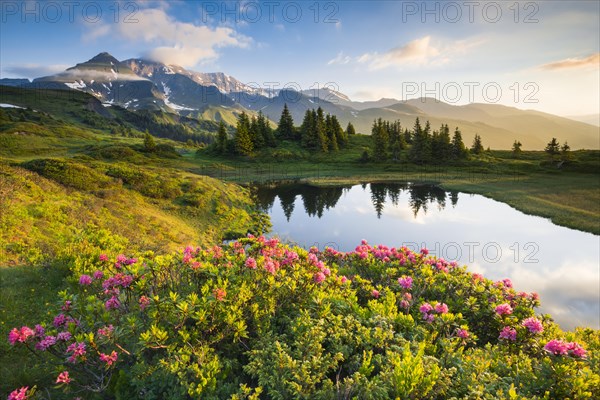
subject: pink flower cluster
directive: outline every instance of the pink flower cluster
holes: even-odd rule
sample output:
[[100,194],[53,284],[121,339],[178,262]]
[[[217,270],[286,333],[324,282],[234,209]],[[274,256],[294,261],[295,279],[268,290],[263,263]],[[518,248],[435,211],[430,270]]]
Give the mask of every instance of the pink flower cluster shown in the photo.
[[215,288],[213,291],[213,293],[217,301],[224,301],[226,296],[226,292],[225,289],[221,288]]
[[522,322],[522,326],[526,327],[531,333],[535,334],[543,332],[544,329],[542,323],[538,319],[534,317],[531,317],[526,319]]
[[499,338],[504,340],[515,341],[517,336],[517,331],[513,328],[509,326],[505,326],[500,333]]
[[252,257],[248,257],[245,262],[245,266],[250,269],[255,269],[257,268],[257,264],[255,259]]
[[78,357],[82,357],[85,356],[86,352],[86,344],[83,342],[75,342],[77,343],[73,343],[68,346],[66,352],[69,353],[73,353],[69,356],[68,360],[69,362],[74,363],[77,361]]
[[91,276],[87,275],[88,274],[84,274],[80,276],[79,283],[80,285],[85,286],[91,285],[93,281]]
[[513,310],[509,303],[504,303],[499,305],[495,308],[495,312],[499,315],[501,316],[504,315],[508,315],[512,314]]
[[15,345],[15,343],[20,342],[22,343],[27,341],[27,339],[35,335],[35,331],[30,328],[26,326],[24,326],[19,329],[13,328],[9,333],[8,340],[11,345]]
[[112,324],[101,328],[99,328],[97,332],[98,336],[109,337],[112,333],[114,330],[114,328]]
[[28,397],[27,391],[28,393],[29,387],[27,386],[19,388],[13,391],[8,395],[7,400],[26,400]]
[[105,303],[105,309],[108,310],[118,309],[121,305],[121,304],[117,297],[115,296],[111,296]]
[[457,329],[456,332],[456,336],[463,339],[467,339],[469,337],[469,333],[467,330],[463,329]]
[[54,336],[46,336],[38,342],[35,346],[36,349],[40,351],[44,351],[46,350],[50,347],[56,344],[57,340],[58,339]]
[[116,351],[112,351],[110,355],[104,354],[105,353],[100,353],[100,359],[108,365],[106,366],[110,366],[117,361],[118,357],[118,353],[117,355]]
[[376,299],[380,297],[380,292],[378,291],[379,290],[373,289],[371,293],[372,297],[376,298]]
[[69,373],[68,371],[64,371],[60,373],[57,378],[56,383],[59,384],[61,383],[68,384],[71,382],[71,378],[69,377]]
[[566,342],[557,339],[553,339],[547,343],[544,347],[545,350],[554,355],[560,356],[567,355],[571,356],[575,358],[580,358],[585,359],[587,353],[585,349],[577,343],[573,342]]
[[142,295],[139,299],[139,305],[141,310],[143,311],[150,303],[150,298],[144,295]]
[[408,276],[410,277],[403,276],[403,277],[398,278],[398,282],[400,286],[404,289],[409,290],[412,288],[413,281],[412,277]]

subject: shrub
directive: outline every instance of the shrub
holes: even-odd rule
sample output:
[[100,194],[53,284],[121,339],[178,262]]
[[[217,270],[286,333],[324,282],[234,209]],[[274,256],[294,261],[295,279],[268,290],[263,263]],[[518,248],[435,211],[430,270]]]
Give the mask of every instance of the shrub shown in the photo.
[[[515,291],[509,281],[492,282],[457,265],[403,248],[373,247],[364,242],[350,254],[328,249],[322,252],[283,245],[276,240],[251,237],[206,249],[188,247],[180,255],[135,257],[99,255],[91,264],[80,263],[72,279],[73,290],[60,293],[60,309],[52,319],[35,327],[16,327],[9,333],[9,342],[58,359],[55,380],[65,392],[92,398],[192,399],[252,398],[279,399],[300,398],[309,399],[356,398],[375,399],[404,398],[597,398],[600,393],[600,378],[597,371],[598,331],[579,332],[576,339],[563,333],[548,319],[533,319],[537,296]],[[514,340],[499,338],[506,326],[515,331]]]

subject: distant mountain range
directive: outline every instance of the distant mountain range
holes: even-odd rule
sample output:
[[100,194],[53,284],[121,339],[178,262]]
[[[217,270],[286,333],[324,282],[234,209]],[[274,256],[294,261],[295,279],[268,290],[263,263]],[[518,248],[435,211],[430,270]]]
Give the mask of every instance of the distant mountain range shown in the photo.
[[481,135],[484,145],[499,149],[509,149],[515,139],[521,141],[524,149],[542,149],[552,137],[557,137],[561,142],[568,141],[573,149],[586,148],[600,149],[600,128],[589,123],[596,121],[590,117],[580,121],[540,112],[492,104],[472,104],[461,106],[452,105],[430,98],[425,98],[402,101],[386,98],[377,101],[359,102],[353,101],[344,94],[331,89],[307,90],[299,92],[288,89],[282,90],[269,90],[248,85],[224,73],[205,73],[190,71],[176,65],[168,65],[157,62],[134,58],[120,61],[108,53],[104,52],[59,74],[33,79],[0,79],[0,85],[36,88],[74,89],[92,94],[106,106],[119,105],[133,111],[142,109],[163,110],[189,117],[234,122],[234,117],[243,111],[256,112],[261,111],[273,121],[278,122],[283,107],[286,102],[297,126],[301,124],[305,111],[320,106],[327,113],[335,114],[343,125],[352,122],[358,132],[369,134],[373,120],[380,117],[386,120],[400,120],[403,126],[411,128],[418,116],[423,123],[428,119],[433,129],[437,129],[442,123],[461,128],[465,142],[469,143],[477,132]]

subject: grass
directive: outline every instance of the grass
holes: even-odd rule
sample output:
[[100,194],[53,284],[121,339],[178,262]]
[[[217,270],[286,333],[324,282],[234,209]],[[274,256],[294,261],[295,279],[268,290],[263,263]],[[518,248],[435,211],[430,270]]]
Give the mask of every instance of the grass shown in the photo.
[[9,392],[20,386],[53,386],[52,375],[47,372],[52,371],[54,366],[49,361],[44,361],[32,353],[22,348],[13,349],[7,341],[8,333],[13,327],[20,327],[24,325],[32,326],[39,322],[50,318],[50,309],[56,301],[58,291],[66,287],[65,279],[69,269],[59,265],[49,266],[22,266],[11,268],[0,268],[0,378],[0,396],[5,399]]

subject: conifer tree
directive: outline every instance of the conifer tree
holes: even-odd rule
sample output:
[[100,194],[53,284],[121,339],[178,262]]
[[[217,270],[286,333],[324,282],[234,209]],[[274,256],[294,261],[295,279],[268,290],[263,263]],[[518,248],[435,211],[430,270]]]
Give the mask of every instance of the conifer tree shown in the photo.
[[350,122],[349,122],[346,129],[346,133],[348,136],[353,135],[357,134],[356,133],[355,129],[352,123]]
[[224,123],[221,119],[219,126],[217,137],[217,151],[222,154],[226,153],[227,145],[227,137],[226,128]]
[[250,130],[251,130],[251,124],[250,120],[245,112],[242,112],[238,117],[236,129],[235,142],[235,149],[238,154],[245,155],[251,155],[254,148],[254,146]]
[[373,122],[372,128],[371,135],[373,142],[374,148],[374,152],[373,157],[377,160],[382,160],[387,159],[389,143],[389,138],[388,133],[383,122],[381,118]]
[[280,139],[291,140],[296,138],[296,134],[293,119],[291,113],[290,113],[286,103],[285,102],[277,129],[277,135]]
[[466,148],[463,142],[461,132],[457,126],[452,139],[452,154],[454,158],[458,159],[462,159],[466,158],[468,153]]
[[484,149],[480,135],[476,134],[471,148],[472,153],[476,154],[480,155],[479,154],[483,153]]

